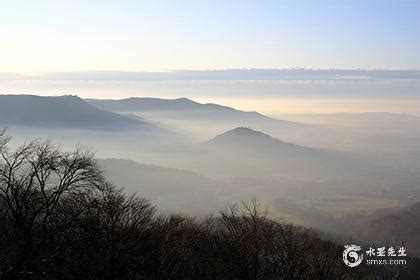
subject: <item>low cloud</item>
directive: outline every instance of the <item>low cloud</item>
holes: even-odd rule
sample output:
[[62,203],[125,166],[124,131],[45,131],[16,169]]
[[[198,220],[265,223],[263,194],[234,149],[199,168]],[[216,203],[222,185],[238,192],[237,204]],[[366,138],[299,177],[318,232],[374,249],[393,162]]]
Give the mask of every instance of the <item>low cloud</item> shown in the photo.
[[0,73],[0,81],[7,81],[33,80],[54,81],[109,81],[113,82],[118,81],[124,82],[149,81],[310,81],[373,81],[377,80],[382,81],[396,81],[400,80],[405,81],[415,81],[420,82],[420,70],[366,70],[334,69],[226,69],[224,70],[178,70],[163,72],[141,72],[119,71],[98,71],[64,72],[50,73],[39,75],[26,75],[10,73]]

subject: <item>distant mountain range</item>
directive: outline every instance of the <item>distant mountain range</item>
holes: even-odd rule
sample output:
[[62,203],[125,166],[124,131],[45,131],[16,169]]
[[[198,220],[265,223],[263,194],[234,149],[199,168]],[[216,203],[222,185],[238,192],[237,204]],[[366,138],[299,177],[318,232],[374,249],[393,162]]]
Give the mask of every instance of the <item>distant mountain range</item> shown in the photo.
[[43,127],[90,129],[113,130],[166,130],[192,136],[197,129],[206,132],[205,137],[212,136],[221,130],[225,130],[238,126],[250,126],[270,132],[288,132],[284,135],[292,135],[297,132],[309,132],[319,129],[312,126],[289,121],[276,120],[256,112],[244,112],[230,107],[214,104],[202,104],[186,98],[172,99],[146,98],[131,98],[119,100],[82,99],[76,96],[50,96],[52,97],[29,95],[0,95],[0,126],[36,126]]
[[139,119],[134,119],[115,113],[99,109],[89,104],[82,99],[76,96],[66,96],[48,97],[29,95],[0,95],[0,125],[11,125],[34,126],[69,128],[104,129],[154,129],[152,125]]
[[[189,146],[172,153],[165,152],[161,157],[165,156],[165,165],[190,170],[213,177],[265,177],[279,179],[304,179],[310,181],[335,181],[338,187],[346,188],[345,182],[362,182],[358,185],[376,187],[380,185],[384,188],[396,182],[410,182],[413,178],[403,172],[378,165],[363,162],[336,152],[289,143],[275,138],[265,133],[246,127],[238,127],[218,135],[210,140]],[[162,162],[154,162],[160,165]]]
[[[187,142],[188,148],[175,148],[159,147],[160,157],[159,162],[152,162],[160,165],[164,159],[167,166],[179,167],[205,174],[228,174],[230,170],[222,170],[230,167],[234,175],[251,174],[258,176],[295,176],[330,178],[348,178],[352,175],[369,183],[375,177],[387,183],[402,178],[412,178],[413,173],[406,176],[396,170],[388,169],[352,159],[341,154],[309,146],[305,142],[313,143],[318,139],[327,139],[334,134],[318,126],[274,119],[255,112],[246,112],[215,104],[202,104],[186,98],[172,99],[144,98],[131,98],[120,100],[104,100],[90,99],[84,100],[76,96],[45,97],[29,95],[0,95],[0,127],[6,126],[13,127],[20,126],[25,128],[13,133],[24,138],[30,135],[37,137],[53,137],[57,139],[57,131],[49,133],[48,129],[52,127],[61,130],[72,128],[93,131],[80,133],[76,139],[84,138],[84,143],[96,147],[101,147],[101,151],[119,154],[123,151],[132,154],[134,159],[141,157],[154,160],[157,151],[147,148],[144,144],[170,143],[183,145]],[[340,143],[340,134],[330,138],[327,142]],[[191,142],[212,138],[219,135],[211,140],[195,145]],[[124,130],[127,134],[107,133],[117,130]],[[60,134],[62,139],[68,139],[68,132]],[[152,137],[138,137],[145,131]],[[201,133],[200,139],[188,139]],[[97,134],[94,130],[102,130],[105,134]],[[220,165],[220,160],[225,161],[224,165]]]
[[295,142],[300,139],[314,139],[314,135],[323,135],[328,138],[329,132],[316,125],[311,125],[295,122],[275,119],[253,111],[243,111],[235,109],[231,107],[210,103],[204,104],[196,102],[187,98],[170,99],[148,98],[129,98],[120,100],[111,100],[87,99],[86,101],[90,104],[104,110],[108,110],[116,113],[133,114],[165,124],[185,133],[191,135],[196,135],[199,139],[203,140],[223,131],[229,130],[233,127],[246,126],[252,127],[258,130],[265,131],[277,137],[281,137],[288,141]]
[[100,108],[111,111],[124,111],[128,112],[133,111],[149,111],[162,110],[169,111],[188,110],[202,108],[225,109],[234,110],[231,108],[214,104],[201,104],[191,100],[187,98],[167,99],[144,97],[132,97],[130,98],[122,99],[118,100],[108,99],[84,99],[89,103]]
[[237,110],[233,108],[216,104],[209,103],[205,104],[199,103],[187,98],[168,99],[152,98],[141,98],[133,97],[119,100],[103,99],[86,99],[86,101],[92,105],[105,110],[116,112],[131,112],[144,113],[159,112],[169,114],[173,117],[180,119],[193,118],[191,117],[206,118],[212,118],[215,120],[222,119],[226,121],[231,119],[240,118],[245,120],[250,118],[267,121],[272,121],[273,119],[256,112],[248,112]]

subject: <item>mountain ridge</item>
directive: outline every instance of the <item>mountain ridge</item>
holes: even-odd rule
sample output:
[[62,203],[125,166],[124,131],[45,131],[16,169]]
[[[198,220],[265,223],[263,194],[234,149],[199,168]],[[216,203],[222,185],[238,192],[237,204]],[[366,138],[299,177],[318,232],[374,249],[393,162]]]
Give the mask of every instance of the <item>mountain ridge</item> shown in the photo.
[[131,97],[123,99],[84,99],[90,104],[99,108],[115,112],[149,112],[154,111],[181,112],[185,113],[189,111],[192,113],[202,116],[214,113],[225,113],[224,117],[233,117],[238,115],[257,118],[266,121],[275,121],[291,123],[298,125],[303,125],[295,122],[278,120],[272,118],[255,111],[244,111],[231,107],[214,103],[200,103],[186,97],[170,99],[150,97]]
[[89,104],[79,97],[74,95],[52,96],[22,95],[0,95],[0,124],[5,125],[27,125],[31,126],[36,125],[51,127],[84,128],[95,129],[122,129],[130,127],[149,129],[153,128],[153,126],[145,122],[138,119],[136,120],[113,112],[109,112],[95,107]]

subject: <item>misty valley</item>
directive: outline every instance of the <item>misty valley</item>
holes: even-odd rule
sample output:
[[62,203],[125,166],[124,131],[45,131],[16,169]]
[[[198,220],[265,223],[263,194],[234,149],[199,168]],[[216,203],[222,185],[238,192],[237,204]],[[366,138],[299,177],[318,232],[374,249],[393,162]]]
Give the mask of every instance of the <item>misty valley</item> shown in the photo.
[[334,114],[288,115],[282,119],[270,117],[257,112],[248,112],[217,104],[202,104],[189,99],[132,98],[117,100],[95,99],[82,99],[76,96],[45,97],[29,95],[0,95],[0,127],[7,128],[6,133],[12,137],[9,145],[16,147],[35,138],[51,141],[62,146],[64,150],[71,151],[79,147],[93,151],[97,162],[107,179],[128,193],[135,193],[156,205],[162,213],[176,213],[203,219],[230,205],[257,200],[269,217],[313,229],[336,240],[359,240],[366,243],[402,242],[412,255],[420,255],[420,119],[416,116],[383,112]]
[[397,280],[420,279],[420,27],[420,0],[323,0],[193,1],[189,0],[117,1],[27,1],[13,0],[0,4],[0,280],[334,280],[338,279]]

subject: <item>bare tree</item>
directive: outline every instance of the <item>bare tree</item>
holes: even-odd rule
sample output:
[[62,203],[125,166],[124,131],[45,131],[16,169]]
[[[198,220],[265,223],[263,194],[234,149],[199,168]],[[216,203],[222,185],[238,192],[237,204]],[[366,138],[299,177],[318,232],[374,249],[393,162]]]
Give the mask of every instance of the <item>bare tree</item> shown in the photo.
[[11,152],[7,145],[9,138],[2,132],[0,138],[0,201],[4,218],[9,224],[8,230],[4,235],[9,242],[6,246],[12,247],[7,256],[3,256],[2,263],[6,267],[4,276],[22,274],[31,274],[35,268],[34,260],[38,259],[48,245],[48,241],[70,226],[74,220],[86,210],[89,204],[80,204],[76,211],[72,211],[72,216],[67,215],[65,219],[57,217],[63,216],[62,207],[65,198],[84,200],[103,186],[103,178],[93,159],[93,154],[79,150],[71,153],[64,152],[47,142],[34,141],[23,145]]

